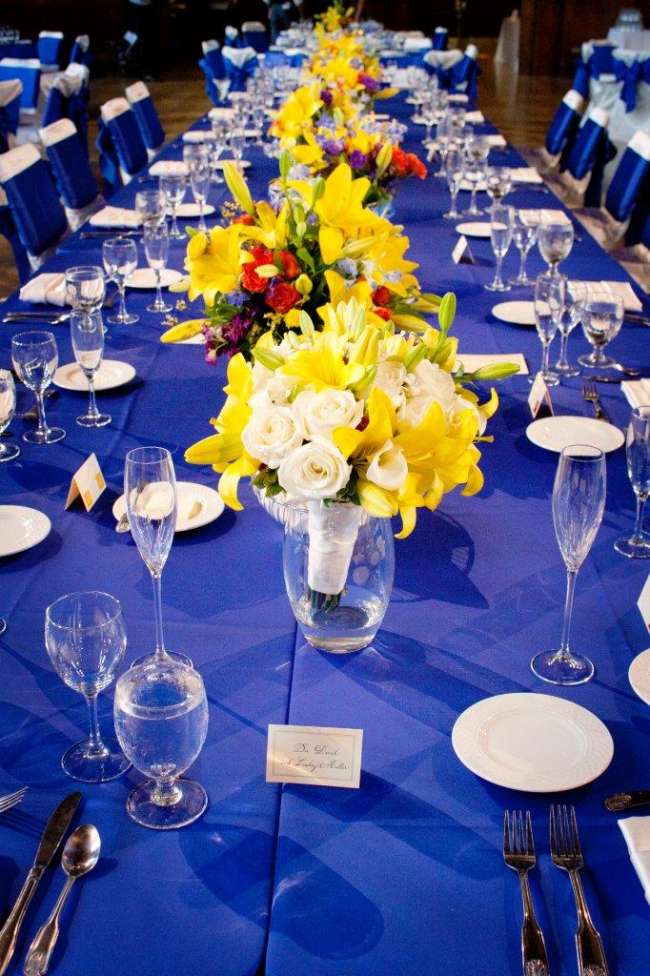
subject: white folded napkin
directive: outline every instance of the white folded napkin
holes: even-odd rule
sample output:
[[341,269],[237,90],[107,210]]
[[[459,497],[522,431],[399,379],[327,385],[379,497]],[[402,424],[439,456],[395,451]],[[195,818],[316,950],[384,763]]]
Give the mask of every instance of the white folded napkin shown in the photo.
[[[137,511],[154,520],[163,518],[170,513],[173,503],[173,493],[170,485],[164,482],[150,484],[145,487],[138,499],[137,506]],[[183,493],[179,493],[177,500],[177,522],[188,522],[197,517],[203,508],[203,500],[199,496]]]
[[149,169],[149,175],[155,177],[167,175],[187,175],[187,166],[185,162],[181,160],[159,160],[152,165]]
[[506,147],[507,142],[503,135],[499,134],[490,134],[485,136],[480,136],[480,138],[485,139],[490,147],[495,148],[499,148]]
[[214,141],[215,137],[213,133],[209,130],[191,130],[183,133],[182,139],[184,143],[194,144],[206,142],[210,141]]
[[118,227],[137,228],[142,222],[141,215],[133,210],[109,205],[104,207],[94,214],[93,214],[88,223],[95,227],[106,227],[104,228]]
[[209,111],[208,116],[211,119],[216,119],[220,120],[233,118],[234,113],[234,109],[229,107],[214,107]]
[[551,209],[523,209],[518,212],[524,222],[530,225],[543,224],[571,224],[570,219],[564,211]]
[[466,104],[469,100],[468,95],[461,93],[453,93],[448,96],[448,102],[453,103],[462,104]]
[[636,381],[625,381],[621,383],[621,390],[632,408],[650,405],[650,379],[641,379]]
[[473,372],[483,366],[504,363],[513,363],[519,366],[519,375],[528,375],[529,371],[527,362],[523,354],[519,353],[497,354],[470,354],[462,352],[458,355],[458,359],[462,362],[465,372]]
[[482,112],[478,111],[471,111],[465,113],[465,122],[472,124],[480,124],[486,122]]
[[20,288],[19,298],[23,301],[33,303],[50,304],[64,307],[66,303],[65,275],[61,273],[42,273],[37,275]]
[[619,820],[618,824],[625,839],[632,864],[643,887],[646,900],[650,904],[650,816],[642,817],[631,817]]
[[533,167],[520,167],[516,168],[512,168],[510,171],[512,179],[516,182],[538,184],[543,182],[542,178],[537,170]]

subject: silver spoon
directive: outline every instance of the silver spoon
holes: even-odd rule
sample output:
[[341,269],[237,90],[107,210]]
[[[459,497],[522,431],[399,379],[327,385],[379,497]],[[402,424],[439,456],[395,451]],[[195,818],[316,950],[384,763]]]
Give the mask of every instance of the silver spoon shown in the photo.
[[24,976],[43,976],[47,972],[51,957],[59,935],[59,918],[68,895],[76,879],[90,872],[97,864],[100,855],[101,839],[96,827],[92,825],[81,825],[69,837],[65,845],[61,860],[62,867],[68,877],[51,914],[34,938],[27,955],[23,969]]
[[128,518],[128,513],[124,511],[124,513],[116,524],[115,529],[116,533],[124,533],[129,531],[130,529]]

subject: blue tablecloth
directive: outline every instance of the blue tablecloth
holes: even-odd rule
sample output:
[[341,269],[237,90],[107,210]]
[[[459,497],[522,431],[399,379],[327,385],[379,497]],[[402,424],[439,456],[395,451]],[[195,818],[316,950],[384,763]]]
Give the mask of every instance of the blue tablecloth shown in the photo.
[[[534,879],[554,973],[575,973],[569,883],[549,862],[545,840],[548,797],[533,798],[486,785],[459,765],[450,747],[450,727],[463,708],[486,695],[513,690],[551,691],[527,670],[530,656],[558,640],[565,576],[552,530],[550,494],[556,459],[525,440],[527,381],[517,377],[501,385],[502,409],[490,425],[496,442],[484,448],[485,490],[476,498],[447,497],[438,513],[421,515],[414,536],[398,544],[395,596],[374,648],[340,660],[301,646],[283,591],[280,530],[246,494],[249,510],[177,539],[162,583],[169,646],[190,653],[206,680],[211,709],[208,742],[194,772],[209,790],[211,805],[203,820],[179,833],[157,834],[133,825],[122,808],[135,775],[100,787],[84,787],[84,820],[99,825],[106,855],[95,878],[84,882],[66,940],[66,971],[89,974],[128,969],[143,976],[212,971],[240,976],[262,970],[272,976],[346,976],[440,972],[519,973],[519,896],[516,880],[500,861],[501,820],[505,806],[529,806],[535,814],[542,867]],[[103,587],[123,600],[129,636],[128,660],[152,647],[152,608],[148,576],[129,537],[114,534],[110,506],[121,485],[124,453],[136,444],[163,443],[173,448],[179,477],[210,483],[211,472],[183,465],[183,448],[210,431],[206,423],[222,401],[223,366],[208,366],[199,347],[159,345],[160,317],[142,311],[151,294],[129,291],[129,303],[143,318],[135,327],[109,327],[106,356],[134,363],[138,377],[130,389],[99,395],[114,424],[98,432],[83,431],[73,423],[86,401],[65,391],[47,403],[49,419],[68,428],[67,441],[45,449],[23,445],[20,461],[0,466],[1,501],[37,506],[53,519],[53,533],[39,548],[1,562],[1,614],[10,620],[3,648],[0,732],[2,792],[30,783],[29,799],[0,822],[2,889],[8,905],[35,850],[37,830],[56,801],[71,785],[57,765],[62,751],[85,731],[84,703],[54,676],[42,644],[43,608],[62,593],[78,588]],[[647,909],[613,817],[601,808],[605,793],[647,784],[650,722],[625,679],[629,662],[647,641],[635,604],[647,568],[614,554],[612,540],[631,527],[633,501],[621,450],[608,460],[609,491],[606,519],[578,582],[574,637],[599,668],[591,685],[560,693],[591,708],[608,724],[616,745],[615,761],[602,779],[566,799],[575,800],[612,966],[618,976],[640,976],[646,969]],[[405,223],[425,288],[457,291],[460,309],[455,329],[465,352],[523,352],[534,370],[541,351],[534,330],[498,323],[489,313],[497,298],[482,289],[494,269],[488,241],[471,241],[478,264],[453,266],[454,225],[439,219],[449,200],[442,180],[407,182],[398,196],[396,218]],[[360,791],[286,787],[280,792],[263,782],[266,725],[286,721],[365,728],[363,772]],[[71,473],[95,449],[111,488],[91,513],[62,509]],[[572,277],[625,279],[623,271],[586,237],[562,266]],[[642,327],[627,324],[611,348],[627,364],[647,365]],[[70,239],[50,267],[100,260],[101,242]],[[552,393],[557,412],[590,413],[575,381]],[[26,921],[23,947],[56,897],[52,878]],[[258,196],[277,166],[254,149],[249,179]],[[554,206],[556,201],[532,188],[521,188],[510,197],[520,207]],[[617,386],[604,390],[604,404],[622,426],[629,410]],[[10,337],[20,327],[4,325],[0,334],[0,366],[8,365]],[[62,363],[72,359],[66,327],[56,328]],[[400,96],[385,107],[405,119],[409,110]],[[140,183],[124,189],[116,203],[129,206]],[[587,347],[576,332],[569,343],[572,358]],[[174,245],[170,266],[181,268],[182,247]],[[515,272],[515,255],[507,256],[504,271]],[[492,156],[520,163],[509,150]],[[163,155],[180,157],[178,140]],[[535,252],[529,270],[543,267]],[[30,402],[21,390],[20,410]],[[530,297],[524,288],[509,297]]]

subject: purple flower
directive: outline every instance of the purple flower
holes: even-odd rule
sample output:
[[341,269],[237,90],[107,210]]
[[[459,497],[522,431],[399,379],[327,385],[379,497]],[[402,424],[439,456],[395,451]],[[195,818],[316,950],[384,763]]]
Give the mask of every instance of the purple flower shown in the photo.
[[320,97],[324,104],[329,107],[331,106],[333,97],[331,92],[327,89],[322,89],[320,93]]
[[332,156],[337,156],[342,153],[344,148],[342,143],[335,140],[328,139],[323,145],[323,147],[326,153]]
[[230,348],[227,351],[230,356],[237,352],[242,341],[244,339],[252,324],[252,320],[248,314],[237,314],[233,318],[222,330],[222,336]]
[[362,169],[365,167],[367,160],[367,156],[359,150],[355,150],[349,155],[348,160],[349,164],[353,169],[358,170]]
[[246,295],[242,291],[236,290],[229,293],[225,296],[228,303],[235,307],[242,307],[246,300]]
[[380,86],[379,82],[375,79],[368,75],[364,73],[360,73],[358,77],[358,81],[362,84],[365,89],[370,92],[374,92],[378,90]]

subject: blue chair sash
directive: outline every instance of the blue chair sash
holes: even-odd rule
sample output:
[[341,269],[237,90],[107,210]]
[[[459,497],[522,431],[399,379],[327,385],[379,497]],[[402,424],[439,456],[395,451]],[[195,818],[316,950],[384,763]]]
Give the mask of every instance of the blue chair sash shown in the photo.
[[614,44],[594,44],[591,56],[589,60],[589,67],[591,75],[596,78],[603,74],[614,74],[614,64],[613,53],[615,46]]
[[8,205],[0,205],[0,234],[6,238],[11,246],[21,285],[25,283],[31,275],[32,271],[27,251],[19,237],[17,229]]
[[126,111],[107,123],[120,166],[129,175],[133,175],[145,167],[148,161],[148,157],[146,149],[135,115],[132,111]]
[[53,66],[59,67],[61,51],[63,43],[63,36],[58,34],[54,35],[39,36],[37,42],[37,48],[40,61],[42,65]]
[[37,256],[58,242],[67,229],[67,220],[58,193],[46,164],[42,159],[38,159],[35,163],[4,183],[4,188],[20,240],[30,254]]
[[70,96],[68,100],[68,116],[74,124],[79,134],[79,137],[86,155],[88,154],[88,90],[86,86],[80,91]]
[[633,211],[625,236],[625,244],[629,246],[641,244],[650,249],[650,186],[646,186],[644,194],[639,196],[637,203]]
[[95,144],[99,154],[99,167],[104,183],[104,195],[108,200],[121,186],[121,180],[117,153],[108,127],[100,117],[98,132]]
[[17,78],[23,83],[23,90],[20,102],[20,109],[35,110],[37,106],[40,84],[40,66],[32,65],[27,61],[22,64],[4,64],[0,63],[0,80],[5,80]]
[[50,90],[48,94],[41,122],[42,128],[62,118],[68,117],[68,100],[55,84]]
[[605,129],[591,118],[587,118],[579,131],[574,143],[565,150],[560,165],[560,171],[568,170],[575,179],[579,180],[584,178],[592,170],[600,142],[607,141],[607,134]]
[[614,219],[620,222],[624,222],[630,218],[636,202],[640,194],[650,194],[650,161],[645,159],[629,146],[624,152],[617,167],[607,192],[605,206]]
[[89,205],[97,196],[97,186],[83,146],[78,134],[75,133],[46,148],[47,153],[60,195],[67,207],[73,210],[79,210]]
[[219,80],[226,78],[226,73],[223,56],[221,50],[217,49],[214,49],[209,51],[205,54],[204,59],[213,77]]
[[269,41],[266,31],[243,31],[242,38],[243,46],[249,46],[259,53],[265,53],[269,47]]
[[163,129],[157,112],[153,103],[152,99],[149,97],[133,102],[131,105],[136,117],[143,138],[147,148],[151,150],[156,150],[160,148],[165,140],[165,134]]
[[580,59],[577,64],[571,88],[577,91],[586,99],[589,97],[589,85],[590,73],[589,66]]
[[76,63],[87,65],[90,60],[89,48],[86,37],[82,35],[82,36],[76,38],[72,46],[69,59],[69,64]]
[[596,145],[590,177],[584,196],[584,204],[588,207],[600,208],[603,198],[603,184],[606,165],[616,156],[616,149],[608,137],[604,130]]
[[453,92],[461,90],[467,94],[470,101],[474,101],[477,96],[477,82],[479,71],[477,61],[465,54],[460,62],[453,66],[449,72],[449,90]]
[[258,66],[257,58],[252,58],[240,66],[233,63],[228,57],[224,57],[224,64],[226,76],[230,84],[230,91],[244,91],[246,87],[246,81],[255,74]]
[[448,39],[448,31],[443,28],[435,30],[433,38],[433,50],[442,51],[447,49]]
[[622,82],[621,98],[625,105],[627,112],[632,112],[636,106],[638,84],[642,81],[650,81],[650,58],[642,58],[638,57],[629,64],[621,59],[614,59],[614,72],[617,80]]
[[551,156],[559,155],[568,145],[573,144],[579,127],[580,117],[576,111],[565,103],[561,102],[550,124],[545,141],[545,147]]

